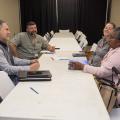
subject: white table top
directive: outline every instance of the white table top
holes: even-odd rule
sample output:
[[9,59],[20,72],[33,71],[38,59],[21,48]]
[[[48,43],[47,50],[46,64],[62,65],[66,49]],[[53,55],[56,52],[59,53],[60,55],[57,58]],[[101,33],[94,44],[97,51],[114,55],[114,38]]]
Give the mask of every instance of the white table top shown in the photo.
[[[92,75],[91,74],[83,73],[82,71],[78,71],[68,70],[68,60],[52,59],[52,57],[56,56],[56,58],[64,57],[71,58],[72,58],[71,53],[72,52],[56,52],[56,54],[54,55],[43,55],[40,59],[41,66],[40,69],[44,70],[49,69],[52,74],[52,81],[46,82],[27,82],[19,83],[8,96],[0,105],[0,120],[23,120],[27,119],[32,120],[110,120],[107,112],[96,85]],[[29,88],[32,87],[40,94],[37,94]]]
[[68,32],[60,33],[62,32],[58,32],[54,34],[53,38],[75,38],[73,33],[72,32]]
[[49,44],[54,46],[61,49],[58,50],[63,51],[81,51],[82,50],[77,42],[77,41],[74,36],[73,33],[69,32],[65,32],[67,33],[55,33],[54,37],[50,40]]

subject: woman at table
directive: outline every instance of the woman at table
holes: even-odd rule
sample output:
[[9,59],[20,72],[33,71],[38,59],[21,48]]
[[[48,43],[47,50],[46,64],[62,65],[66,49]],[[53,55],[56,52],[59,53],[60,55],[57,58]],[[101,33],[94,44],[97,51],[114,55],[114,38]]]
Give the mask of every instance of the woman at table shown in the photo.
[[107,41],[108,38],[112,31],[115,29],[116,25],[113,23],[110,22],[106,24],[103,30],[103,35],[102,39],[101,39],[98,41],[96,51],[94,52],[92,57],[90,58],[89,63],[91,65],[96,66],[100,66],[101,62],[101,61],[105,55],[109,50],[109,45]]

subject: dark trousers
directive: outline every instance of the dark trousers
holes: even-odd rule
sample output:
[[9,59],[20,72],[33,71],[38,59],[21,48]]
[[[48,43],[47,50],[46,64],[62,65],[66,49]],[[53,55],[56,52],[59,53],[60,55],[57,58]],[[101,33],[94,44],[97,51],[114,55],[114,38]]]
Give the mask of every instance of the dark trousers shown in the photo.
[[14,84],[14,85],[18,85],[17,84],[19,81],[19,77],[16,75],[9,75],[10,78]]

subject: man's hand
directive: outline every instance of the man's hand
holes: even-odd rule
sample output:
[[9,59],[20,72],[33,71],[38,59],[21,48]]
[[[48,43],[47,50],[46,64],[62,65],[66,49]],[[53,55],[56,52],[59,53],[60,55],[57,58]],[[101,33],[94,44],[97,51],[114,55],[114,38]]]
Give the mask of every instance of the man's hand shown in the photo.
[[72,62],[72,60],[69,64],[69,69],[72,70],[83,70],[84,68],[84,64],[83,64],[79,62]]
[[34,64],[33,62],[30,66],[30,71],[37,71],[38,70],[40,66],[39,62],[35,62]]
[[33,63],[38,63],[39,62],[38,59],[34,59],[30,61],[31,65]]
[[55,52],[55,46],[48,45],[47,50],[49,50],[51,52]]

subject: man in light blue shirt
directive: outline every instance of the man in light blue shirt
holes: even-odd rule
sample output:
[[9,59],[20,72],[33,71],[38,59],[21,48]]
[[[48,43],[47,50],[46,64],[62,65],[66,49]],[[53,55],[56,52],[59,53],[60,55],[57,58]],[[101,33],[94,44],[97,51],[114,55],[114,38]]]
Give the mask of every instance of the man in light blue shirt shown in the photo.
[[18,75],[18,72],[23,71],[34,71],[38,70],[38,69],[40,66],[39,62],[35,59],[32,60],[20,59],[12,56],[10,52],[9,47],[8,48],[7,44],[10,34],[9,28],[6,22],[2,20],[0,20],[0,70],[7,72],[8,74],[11,78],[15,78],[12,76]]

